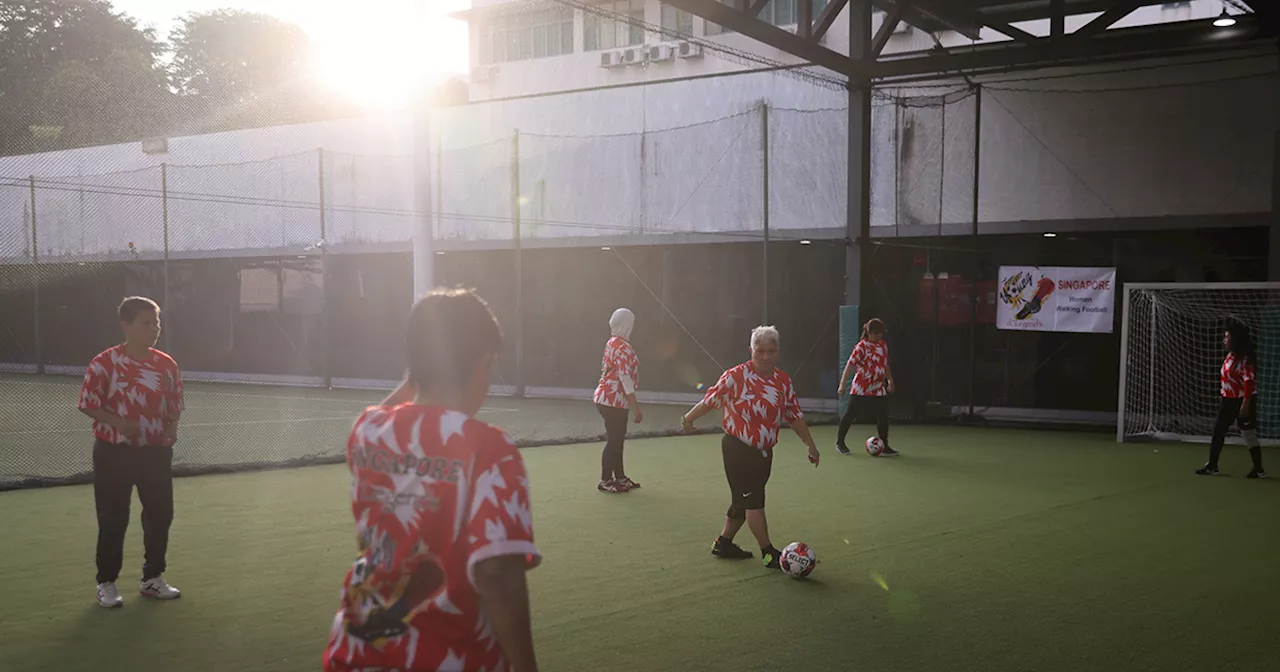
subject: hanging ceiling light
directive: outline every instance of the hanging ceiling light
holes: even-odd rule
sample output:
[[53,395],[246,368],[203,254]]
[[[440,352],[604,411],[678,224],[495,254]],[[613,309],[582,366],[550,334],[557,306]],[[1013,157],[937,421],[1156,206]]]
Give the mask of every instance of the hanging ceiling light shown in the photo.
[[1236,19],[1228,13],[1225,6],[1224,6],[1221,13],[1218,18],[1214,20],[1213,25],[1217,27],[1230,27],[1236,25]]

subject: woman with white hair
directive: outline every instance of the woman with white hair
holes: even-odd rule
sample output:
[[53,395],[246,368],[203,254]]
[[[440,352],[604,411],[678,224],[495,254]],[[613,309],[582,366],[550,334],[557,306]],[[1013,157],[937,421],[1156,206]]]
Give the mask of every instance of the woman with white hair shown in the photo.
[[694,432],[694,422],[714,409],[722,409],[723,421],[722,455],[731,497],[722,532],[713,544],[712,555],[719,558],[744,559],[753,557],[752,553],[736,545],[733,540],[745,521],[760,547],[765,567],[778,569],[781,552],[771,544],[765,513],[765,487],[770,476],[774,448],[778,441],[781,423],[786,420],[808,449],[808,459],[817,467],[819,454],[803,416],[790,377],[776,366],[780,350],[778,330],[771,326],[760,326],[751,333],[751,360],[726,371],[700,402],[681,419],[685,432]]
[[643,414],[636,396],[639,367],[638,358],[629,341],[634,325],[635,315],[627,308],[618,308],[609,319],[611,335],[604,349],[600,380],[592,399],[604,421],[606,436],[606,444],[602,452],[601,478],[597,487],[600,492],[625,493],[641,486],[625,475],[623,456],[624,443],[628,425],[628,407],[635,422],[642,423]]

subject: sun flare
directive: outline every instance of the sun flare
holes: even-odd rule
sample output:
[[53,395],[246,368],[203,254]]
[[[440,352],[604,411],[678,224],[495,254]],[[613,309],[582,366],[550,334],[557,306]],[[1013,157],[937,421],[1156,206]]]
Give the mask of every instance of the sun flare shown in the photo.
[[327,12],[307,28],[312,40],[318,79],[336,93],[367,107],[386,109],[402,108],[410,102],[418,87],[435,85],[449,77],[465,74],[468,62],[467,25],[447,17],[450,12],[465,8],[467,0],[364,0],[359,12]]

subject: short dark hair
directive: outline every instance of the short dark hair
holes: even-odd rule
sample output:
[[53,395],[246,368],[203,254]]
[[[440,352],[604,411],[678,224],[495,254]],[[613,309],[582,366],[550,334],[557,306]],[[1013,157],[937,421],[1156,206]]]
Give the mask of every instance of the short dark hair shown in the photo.
[[146,313],[160,313],[160,306],[154,300],[144,297],[138,296],[126,297],[119,305],[117,310],[119,319],[122,323],[133,323],[136,318],[141,314]]
[[873,318],[863,325],[862,337],[865,338],[872,333],[879,334],[885,333],[885,324],[880,318]]
[[456,288],[433,290],[419,300],[411,311],[407,331],[408,378],[411,383],[420,388],[458,389],[464,387],[468,377],[484,358],[498,353],[502,347],[503,335],[499,322],[484,300],[471,289]]

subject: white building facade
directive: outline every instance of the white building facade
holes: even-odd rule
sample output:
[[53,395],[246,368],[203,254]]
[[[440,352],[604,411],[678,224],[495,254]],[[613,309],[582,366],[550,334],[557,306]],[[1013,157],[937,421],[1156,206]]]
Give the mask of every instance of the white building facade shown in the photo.
[[[752,67],[707,53],[675,35],[652,30],[620,20],[614,20],[548,0],[473,0],[473,9],[456,15],[470,23],[471,95],[472,102],[737,72]],[[590,4],[622,17],[789,65],[801,64],[800,59],[733,32],[657,0],[587,0]],[[1225,8],[1221,0],[1181,0],[1142,6],[1115,24],[1117,28],[1214,18]],[[937,44],[950,47],[975,43],[957,32],[929,33],[901,22],[884,49],[885,54],[929,50]],[[762,11],[759,18],[777,26],[795,31],[798,0],[773,0]],[[821,44],[844,54],[849,50],[847,8],[839,14]],[[1016,27],[1040,37],[1049,33],[1048,20],[1014,23]],[[1072,31],[1086,24],[1100,13],[1067,17],[1066,30]],[[980,43],[1010,39],[984,27]],[[886,14],[877,10],[873,12],[872,29],[877,31]],[[828,0],[812,0],[815,18],[826,6]]]

